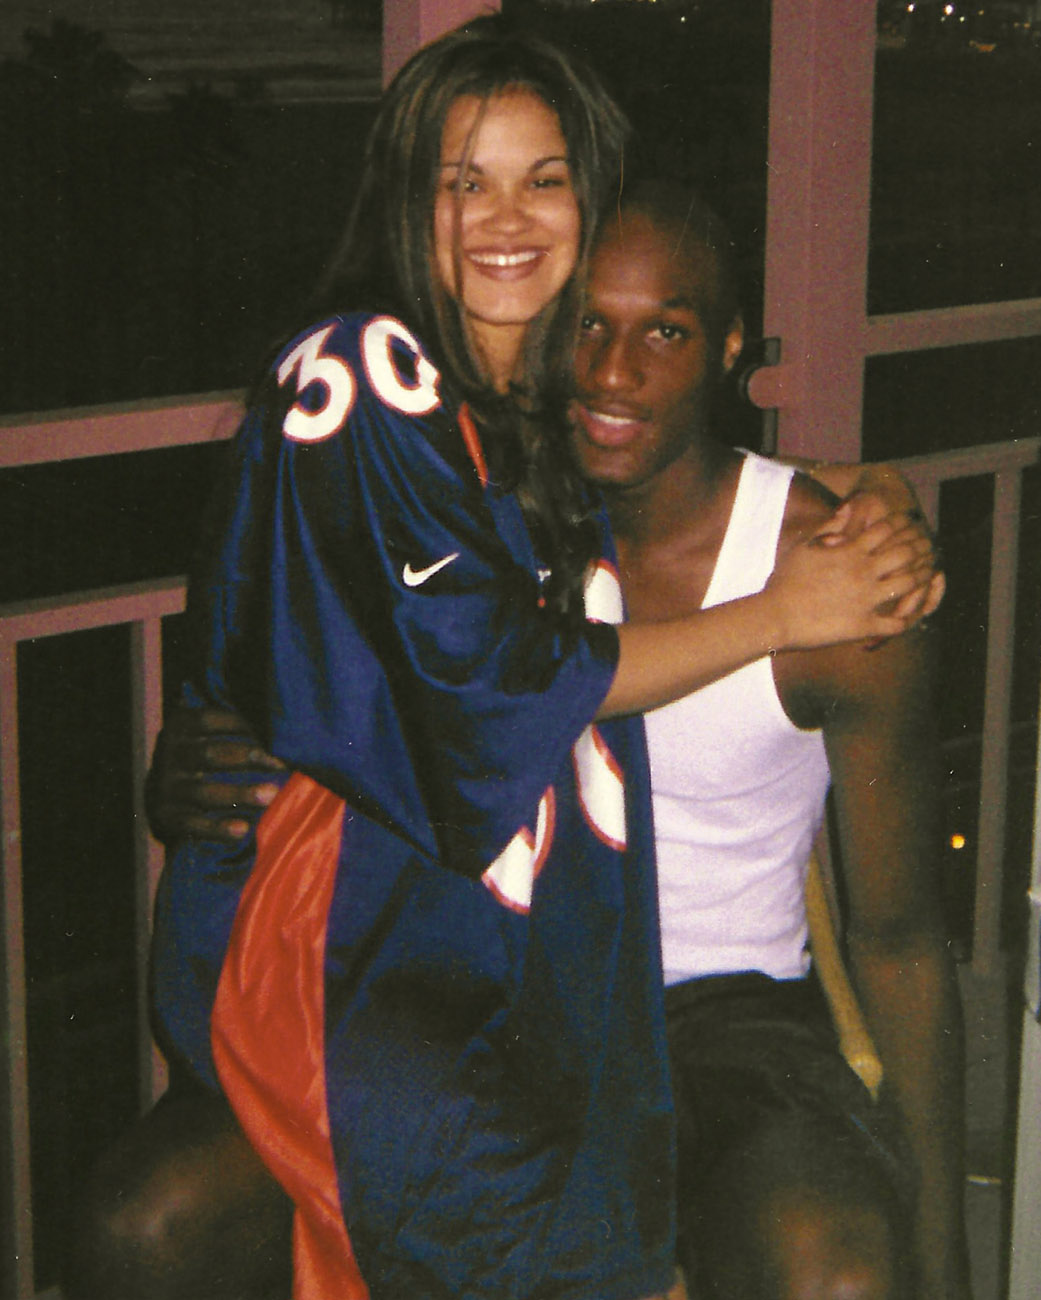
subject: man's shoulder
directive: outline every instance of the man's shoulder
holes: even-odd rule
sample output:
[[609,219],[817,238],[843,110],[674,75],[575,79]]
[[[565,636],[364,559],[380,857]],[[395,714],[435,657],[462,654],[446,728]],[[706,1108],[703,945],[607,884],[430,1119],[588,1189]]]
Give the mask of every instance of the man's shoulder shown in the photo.
[[839,503],[839,499],[819,482],[796,470],[792,476],[782,528],[781,545],[789,545],[815,533],[833,514]]
[[[931,677],[934,635],[929,627],[916,627],[902,635],[870,647],[859,642],[794,652],[776,657],[775,676],[784,707],[799,725],[830,728],[857,717],[900,709],[905,692],[923,690]],[[834,512],[840,500],[823,485],[798,471],[793,476],[782,530],[781,547],[793,545],[818,531]]]

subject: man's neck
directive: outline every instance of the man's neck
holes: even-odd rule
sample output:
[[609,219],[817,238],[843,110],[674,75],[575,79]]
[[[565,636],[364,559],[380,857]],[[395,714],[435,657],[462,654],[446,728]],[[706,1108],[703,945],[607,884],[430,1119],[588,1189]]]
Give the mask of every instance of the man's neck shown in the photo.
[[702,444],[689,448],[685,455],[651,481],[630,489],[605,489],[604,494],[615,539],[632,555],[692,541],[699,535],[718,530],[719,521],[729,517],[732,494],[725,490],[732,481],[741,460],[739,453],[721,443],[707,440]]
[[729,521],[741,462],[741,455],[718,443],[691,451],[650,483],[634,491],[609,493],[606,498],[616,542],[622,586],[631,618],[652,620],[675,617],[699,609],[709,584]]

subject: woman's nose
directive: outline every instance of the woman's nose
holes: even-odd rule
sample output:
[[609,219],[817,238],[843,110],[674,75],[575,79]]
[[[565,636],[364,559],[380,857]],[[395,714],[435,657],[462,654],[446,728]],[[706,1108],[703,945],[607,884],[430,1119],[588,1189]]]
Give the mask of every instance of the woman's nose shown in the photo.
[[492,195],[492,207],[488,217],[497,229],[513,230],[524,228],[529,218],[524,195],[512,189],[503,188]]

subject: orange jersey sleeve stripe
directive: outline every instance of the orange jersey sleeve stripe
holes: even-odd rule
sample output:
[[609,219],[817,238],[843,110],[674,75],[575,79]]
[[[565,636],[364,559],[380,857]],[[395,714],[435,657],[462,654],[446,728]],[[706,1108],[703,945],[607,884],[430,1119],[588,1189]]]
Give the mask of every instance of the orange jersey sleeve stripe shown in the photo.
[[324,1040],[324,961],[326,928],[339,859],[344,807],[340,799],[305,776],[294,773],[264,817],[258,831],[257,860],[242,895],[220,979],[212,1020],[212,1049],[223,1088],[249,1140],[294,1201],[294,1300],[368,1300],[368,1289],[360,1273],[343,1219],[327,1111]]
[[489,477],[487,466],[478,432],[468,405],[464,402],[460,407],[458,413],[458,424],[463,437],[465,446],[476,469],[482,487],[488,487]]

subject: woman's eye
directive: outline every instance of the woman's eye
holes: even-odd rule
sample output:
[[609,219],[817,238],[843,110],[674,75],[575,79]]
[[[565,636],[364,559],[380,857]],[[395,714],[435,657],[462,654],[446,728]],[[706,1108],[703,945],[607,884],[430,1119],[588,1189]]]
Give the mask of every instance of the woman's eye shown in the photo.
[[450,194],[469,194],[477,192],[479,188],[478,181],[471,177],[460,178],[458,177],[445,178],[444,185],[444,189]]
[[587,314],[580,317],[579,326],[579,330],[583,333],[588,333],[596,329],[599,323],[597,317]]
[[548,177],[537,177],[533,182],[534,189],[543,189],[560,188],[566,185],[566,179],[559,177],[546,176]]

